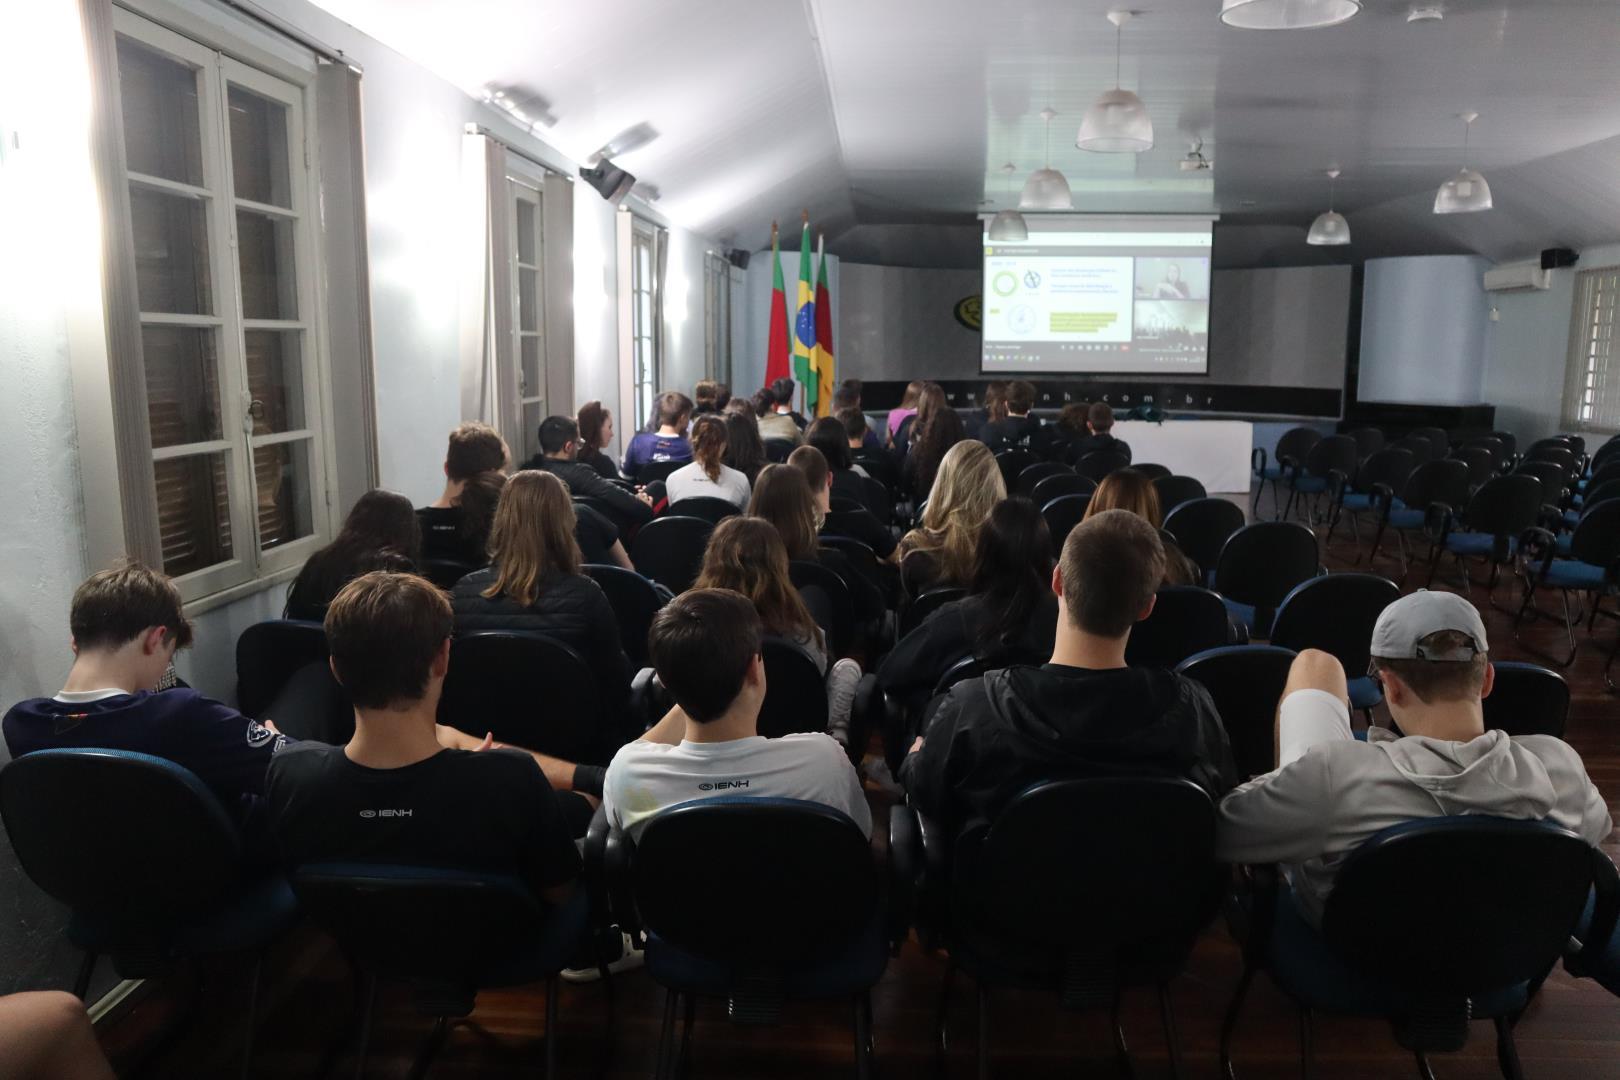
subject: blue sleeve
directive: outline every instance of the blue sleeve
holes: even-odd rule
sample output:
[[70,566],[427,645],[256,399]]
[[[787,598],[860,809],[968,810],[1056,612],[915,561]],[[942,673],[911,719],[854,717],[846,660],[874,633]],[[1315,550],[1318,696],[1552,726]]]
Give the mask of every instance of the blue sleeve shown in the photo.
[[178,696],[169,706],[178,710],[173,728],[175,743],[171,748],[171,759],[193,771],[207,786],[222,793],[264,794],[269,763],[278,751],[292,742],[285,736],[279,735],[228,706],[188,691],[166,691],[161,697]]

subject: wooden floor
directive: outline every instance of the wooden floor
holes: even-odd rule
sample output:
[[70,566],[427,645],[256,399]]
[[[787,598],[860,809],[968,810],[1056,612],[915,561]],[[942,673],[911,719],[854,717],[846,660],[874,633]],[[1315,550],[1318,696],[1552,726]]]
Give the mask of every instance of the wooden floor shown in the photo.
[[[105,1042],[124,1076],[205,1077],[234,1075],[240,1061],[248,983],[246,969],[227,967],[177,978],[106,1027]],[[353,992],[346,966],[332,945],[313,932],[300,930],[268,957],[253,1075],[262,1077],[351,1076],[356,1063],[352,1052],[326,1055],[353,1017]],[[692,1076],[787,1079],[852,1075],[852,1038],[847,1006],[818,1003],[792,1008],[779,1028],[743,1029],[729,1024],[718,1005],[708,1004],[698,1014]],[[1558,970],[1517,1030],[1526,1075],[1570,1080],[1620,1077],[1620,1001],[1593,984],[1571,979]],[[993,1069],[999,1077],[1033,1078],[1116,1075],[1106,1016],[1062,1013],[1049,996],[1003,990],[992,998]],[[610,1046],[605,1037],[601,986],[563,987],[558,1038],[560,1076],[651,1076],[663,997],[640,971],[618,978],[618,1021]],[[544,1055],[543,994],[535,989],[483,993],[471,1021],[455,1026],[430,1071],[435,1078],[540,1076]],[[936,1077],[932,1025],[944,966],[941,956],[927,954],[911,942],[873,992],[879,1077]],[[1241,970],[1236,945],[1222,925],[1208,930],[1173,991],[1187,1077],[1216,1077],[1219,1024]],[[1596,640],[1586,640],[1568,676],[1574,691],[1569,737],[1620,818],[1620,700],[1606,693],[1599,669],[1616,628],[1600,619]],[[1316,1075],[1326,1080],[1415,1075],[1412,1059],[1395,1045],[1382,1022],[1317,1017],[1315,1027]],[[1235,1047],[1239,1076],[1258,1079],[1300,1076],[1296,1010],[1261,976],[1247,1004]],[[404,1077],[430,1026],[399,993],[384,992],[378,1005],[369,1077]],[[1144,993],[1127,1003],[1124,1023],[1141,1077],[1169,1075],[1155,1000]],[[951,1010],[953,1043],[945,1077],[974,1076],[975,1014],[971,985],[958,979]],[[1478,1022],[1466,1050],[1435,1062],[1442,1078],[1497,1077],[1491,1028]],[[1486,611],[1495,659],[1537,659],[1514,643],[1508,616]],[[1352,546],[1337,537],[1325,560],[1332,570],[1351,569]],[[1527,640],[1556,649],[1562,630],[1542,623]],[[881,832],[888,802],[873,792]],[[1420,586],[1425,572],[1414,569],[1406,584]],[[1378,568],[1391,575],[1399,569],[1392,561]]]

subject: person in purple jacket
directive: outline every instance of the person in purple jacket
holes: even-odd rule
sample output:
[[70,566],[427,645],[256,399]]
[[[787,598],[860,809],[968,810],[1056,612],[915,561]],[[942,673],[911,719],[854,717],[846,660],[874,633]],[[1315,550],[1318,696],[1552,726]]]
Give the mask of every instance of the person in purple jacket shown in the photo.
[[637,479],[643,466],[655,462],[690,462],[694,456],[686,434],[687,424],[694,407],[690,398],[678,391],[666,391],[658,396],[655,412],[656,426],[654,430],[636,434],[627,448],[623,465],[623,473],[632,480]]

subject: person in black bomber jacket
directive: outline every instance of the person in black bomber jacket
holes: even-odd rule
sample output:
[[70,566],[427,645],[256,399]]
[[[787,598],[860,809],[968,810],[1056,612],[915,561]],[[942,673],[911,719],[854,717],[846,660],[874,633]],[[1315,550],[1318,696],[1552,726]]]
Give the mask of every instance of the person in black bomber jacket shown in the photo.
[[517,630],[540,632],[575,649],[587,663],[596,681],[603,709],[604,726],[591,763],[604,765],[621,744],[640,733],[626,728],[631,665],[623,649],[614,613],[601,587],[580,572],[582,554],[574,537],[575,513],[566,487],[555,475],[527,469],[511,477],[501,495],[490,536],[491,566],[462,578],[453,589],[452,602],[456,631]]
[[1188,777],[1217,800],[1235,784],[1235,768],[1225,732],[1208,692],[1195,682],[1168,670],[1126,667],[1123,654],[1133,624],[1150,614],[1163,570],[1163,548],[1156,531],[1144,519],[1116,509],[1084,521],[1070,533],[1051,586],[1059,601],[1057,635],[1051,662],[1040,667],[1012,667],[955,685],[901,766],[900,778],[920,812],[938,821],[950,833],[980,821],[990,821],[1021,791],[1037,781],[1104,776]]

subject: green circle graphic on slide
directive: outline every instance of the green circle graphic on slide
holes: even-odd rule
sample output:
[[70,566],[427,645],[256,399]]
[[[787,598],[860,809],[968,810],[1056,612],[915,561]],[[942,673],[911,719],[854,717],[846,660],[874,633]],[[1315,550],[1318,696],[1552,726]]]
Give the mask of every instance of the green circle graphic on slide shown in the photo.
[[992,286],[995,292],[1001,296],[1011,296],[1016,292],[1018,283],[1015,275],[1008,271],[1002,271],[993,277]]

